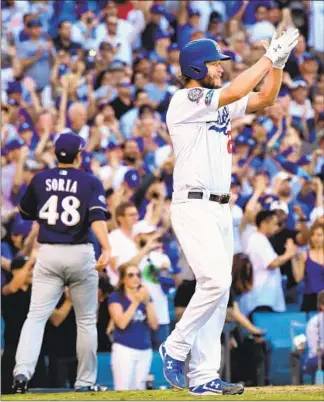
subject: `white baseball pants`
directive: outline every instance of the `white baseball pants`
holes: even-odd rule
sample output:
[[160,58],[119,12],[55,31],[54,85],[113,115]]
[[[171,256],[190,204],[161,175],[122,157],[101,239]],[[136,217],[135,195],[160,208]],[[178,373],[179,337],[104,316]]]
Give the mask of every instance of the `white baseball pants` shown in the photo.
[[16,364],[13,375],[24,374],[29,381],[33,375],[38,359],[43,338],[45,325],[62,295],[65,285],[69,286],[70,295],[75,313],[77,326],[77,352],[78,364],[77,377],[75,385],[76,388],[95,384],[97,377],[97,338],[96,315],[98,300],[98,272],[94,269],[95,263],[93,244],[67,245],[55,245],[43,244],[40,248],[36,264],[33,273],[31,301],[28,315],[21,332],[16,357]]
[[142,350],[127,347],[117,343],[112,344],[112,354],[111,363],[115,390],[144,390],[146,387],[146,383],[151,365],[152,357],[152,349]]
[[197,280],[196,290],[180,321],[166,341],[166,349],[168,354],[175,359],[184,361],[191,350],[191,357],[188,376],[190,380],[189,386],[197,386],[219,377],[219,371],[221,359],[221,343],[220,339],[225,320],[230,287],[232,278],[233,236],[232,218],[229,204],[222,204],[204,199],[202,200],[173,200],[171,208],[171,219],[174,231]]

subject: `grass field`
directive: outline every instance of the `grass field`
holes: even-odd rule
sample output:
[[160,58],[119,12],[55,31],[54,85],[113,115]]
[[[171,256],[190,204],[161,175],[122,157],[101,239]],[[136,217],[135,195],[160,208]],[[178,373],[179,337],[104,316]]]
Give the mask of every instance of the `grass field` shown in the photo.
[[320,386],[286,386],[282,387],[247,388],[242,396],[216,396],[194,397],[189,394],[188,391],[168,390],[138,391],[112,391],[101,393],[73,393],[75,392],[39,394],[41,393],[28,393],[24,395],[3,395],[2,400],[14,401],[15,400],[21,400],[25,401],[32,400],[46,401],[61,400],[113,400],[117,401],[132,400],[197,400],[261,400],[259,401],[278,400],[311,400],[324,401],[324,388]]

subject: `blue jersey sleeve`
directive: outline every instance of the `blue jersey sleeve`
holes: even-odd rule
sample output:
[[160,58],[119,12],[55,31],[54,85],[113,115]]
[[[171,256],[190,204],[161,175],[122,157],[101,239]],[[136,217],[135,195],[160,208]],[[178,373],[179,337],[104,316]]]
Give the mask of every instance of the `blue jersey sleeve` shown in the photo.
[[37,201],[35,189],[35,177],[31,182],[23,196],[19,205],[19,210],[21,215],[23,219],[28,220],[36,220],[37,218]]
[[113,292],[110,296],[107,301],[108,306],[112,303],[120,303],[121,301],[121,296],[119,292],[115,291],[116,292]]
[[106,203],[106,199],[104,189],[102,183],[95,177],[92,182],[91,195],[89,206],[89,222],[90,224],[95,221],[102,220],[106,221],[108,218],[108,212]]

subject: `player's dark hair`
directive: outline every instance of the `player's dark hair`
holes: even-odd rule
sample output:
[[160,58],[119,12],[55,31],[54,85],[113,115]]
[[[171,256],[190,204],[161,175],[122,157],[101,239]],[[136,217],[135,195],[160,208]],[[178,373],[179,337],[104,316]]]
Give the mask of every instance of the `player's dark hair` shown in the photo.
[[242,253],[238,253],[233,256],[232,279],[232,287],[234,291],[235,295],[239,296],[251,290],[253,283],[253,271],[251,262],[249,258],[246,254]]
[[185,87],[191,80],[191,78],[185,75],[181,75],[179,78],[180,83]]
[[124,263],[126,264],[122,264],[118,269],[119,273],[119,280],[116,286],[116,291],[121,292],[119,293],[124,294],[125,292],[125,288],[124,281],[127,274],[127,272],[128,268],[133,267],[137,268],[139,272],[139,270],[136,264],[128,263]]
[[261,224],[263,221],[267,221],[273,218],[274,215],[276,215],[276,212],[274,211],[266,210],[262,210],[257,214],[256,219],[256,224],[257,228],[260,228]]
[[125,213],[127,209],[131,207],[135,207],[135,204],[131,202],[123,202],[116,207],[115,212],[115,218],[118,225],[119,225],[119,223],[118,218],[126,216],[125,215]]

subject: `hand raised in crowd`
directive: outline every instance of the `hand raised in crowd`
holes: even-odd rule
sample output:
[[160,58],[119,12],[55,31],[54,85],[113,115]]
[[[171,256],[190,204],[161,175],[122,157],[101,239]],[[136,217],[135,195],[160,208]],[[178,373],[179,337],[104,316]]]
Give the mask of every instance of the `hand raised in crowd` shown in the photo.
[[137,302],[141,303],[148,304],[150,300],[150,296],[148,291],[146,287],[142,285],[138,288],[138,290],[134,293],[134,297]]
[[298,250],[297,247],[294,242],[290,237],[286,242],[285,244],[286,252],[291,258],[295,256],[296,256]]

